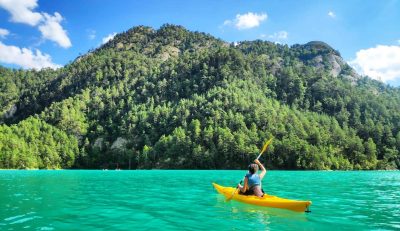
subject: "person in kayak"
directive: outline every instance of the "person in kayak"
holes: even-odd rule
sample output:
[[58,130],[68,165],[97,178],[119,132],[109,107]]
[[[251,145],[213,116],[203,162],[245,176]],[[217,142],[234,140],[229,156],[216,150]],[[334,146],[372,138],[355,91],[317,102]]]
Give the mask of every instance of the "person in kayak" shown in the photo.
[[[263,197],[264,193],[261,186],[261,182],[264,177],[266,173],[266,169],[264,167],[259,161],[257,158],[254,162],[254,164],[250,164],[249,167],[249,171],[246,175],[244,181],[244,185],[242,186],[239,182],[238,187],[240,190],[240,194],[245,195],[255,195],[259,197]],[[259,175],[258,172],[259,168],[261,169],[261,173]]]

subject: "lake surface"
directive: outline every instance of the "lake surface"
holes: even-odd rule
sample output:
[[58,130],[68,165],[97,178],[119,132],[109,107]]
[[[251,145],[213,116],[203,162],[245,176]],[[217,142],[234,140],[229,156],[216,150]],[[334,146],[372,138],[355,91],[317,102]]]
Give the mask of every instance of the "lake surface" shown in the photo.
[[262,183],[266,193],[286,198],[312,201],[311,213],[298,213],[285,210],[265,208],[243,204],[233,201],[226,203],[223,197],[213,189],[211,182],[233,186],[243,177],[246,171],[183,171],[168,170],[132,171],[106,171],[65,170],[61,171],[0,171],[0,230],[168,230],[334,230],[400,230],[400,171],[340,172],[296,171],[269,171]]

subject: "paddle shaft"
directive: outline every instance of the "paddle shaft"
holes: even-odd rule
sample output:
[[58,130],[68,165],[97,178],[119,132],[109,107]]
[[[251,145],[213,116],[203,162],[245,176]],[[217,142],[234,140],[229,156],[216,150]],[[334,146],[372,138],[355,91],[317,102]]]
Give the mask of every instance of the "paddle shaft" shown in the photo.
[[[238,191],[239,187],[238,185],[235,190],[231,195],[230,197],[226,199],[226,202],[230,201],[236,193]],[[241,180],[239,184],[240,184],[244,181]]]
[[[225,201],[230,201],[233,197],[235,193],[236,195],[237,190],[238,192],[239,186],[237,186],[235,190],[230,197],[231,198],[229,198]],[[262,154],[264,152],[261,152],[257,158],[256,160],[258,160]],[[244,181],[242,179],[239,184],[240,184]]]
[[261,156],[263,153],[262,151],[258,156],[257,159],[258,160]]
[[[272,140],[272,138],[266,142],[262,150],[256,159],[257,161],[260,158],[263,153],[264,153],[271,142]],[[230,201],[233,197],[236,192],[238,191],[239,187],[238,185],[235,190],[229,198],[228,197],[226,201]],[[243,183],[242,182],[241,180],[239,184]]]

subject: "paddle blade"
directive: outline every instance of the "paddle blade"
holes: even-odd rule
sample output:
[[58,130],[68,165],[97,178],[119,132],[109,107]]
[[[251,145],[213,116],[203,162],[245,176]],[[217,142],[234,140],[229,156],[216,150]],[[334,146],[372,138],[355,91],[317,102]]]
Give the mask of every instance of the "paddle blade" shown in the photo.
[[260,153],[261,154],[265,152],[270,144],[272,142],[273,138],[270,138],[264,145]]

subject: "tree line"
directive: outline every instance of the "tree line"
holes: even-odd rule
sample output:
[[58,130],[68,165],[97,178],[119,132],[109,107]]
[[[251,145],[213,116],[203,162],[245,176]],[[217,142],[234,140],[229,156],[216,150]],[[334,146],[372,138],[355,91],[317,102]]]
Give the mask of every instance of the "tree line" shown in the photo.
[[237,44],[230,44],[203,33],[191,32],[180,26],[165,25],[158,30],[142,26],[133,28],[116,36],[112,41],[78,58],[73,62],[57,70],[13,70],[0,67],[0,124],[0,168],[127,168],[136,169],[159,168],[208,169],[243,168],[254,158],[265,140],[271,137],[275,138],[264,160],[271,169],[400,169],[400,93],[398,89],[356,74],[347,64],[339,62],[340,70],[336,76],[331,73],[335,65],[332,60],[340,58],[340,53],[323,43],[315,42],[304,45],[287,46],[263,41],[248,41]]

